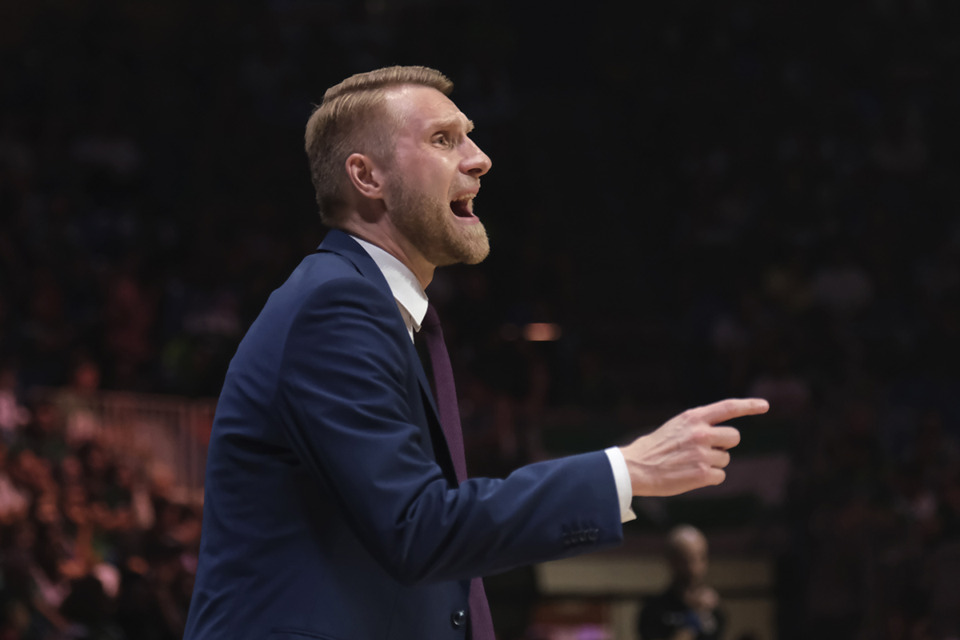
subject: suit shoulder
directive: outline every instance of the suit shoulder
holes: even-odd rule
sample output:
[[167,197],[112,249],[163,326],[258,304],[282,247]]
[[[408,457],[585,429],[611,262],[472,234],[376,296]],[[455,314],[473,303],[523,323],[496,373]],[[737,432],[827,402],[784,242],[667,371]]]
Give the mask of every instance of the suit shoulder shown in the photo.
[[248,331],[245,341],[265,331],[273,336],[286,333],[298,316],[308,308],[319,306],[336,306],[344,300],[361,299],[368,305],[389,307],[393,302],[388,290],[384,291],[371,279],[362,274],[348,258],[329,252],[319,252],[305,257],[284,283],[272,292]]
[[300,263],[287,279],[281,288],[290,286],[312,288],[323,285],[328,282],[344,279],[355,279],[362,280],[367,279],[347,257],[331,252],[317,252],[304,257]]
[[301,306],[305,303],[318,297],[332,296],[337,298],[337,292],[351,292],[375,299],[380,298],[393,299],[386,286],[381,287],[374,279],[364,274],[346,257],[330,252],[319,252],[305,257],[284,283],[273,292],[267,302],[266,308],[277,305],[287,308]]
[[381,332],[388,333],[392,330],[390,320],[395,314],[402,325],[396,305],[386,285],[380,286],[374,279],[363,274],[346,258],[333,253],[324,252],[307,256],[280,287],[273,291],[256,318],[248,329],[231,362],[230,369],[239,371],[251,367],[254,361],[272,370],[278,370],[290,339],[301,334],[310,335],[317,331],[326,331],[333,325],[339,325],[359,316],[369,324],[376,324]]

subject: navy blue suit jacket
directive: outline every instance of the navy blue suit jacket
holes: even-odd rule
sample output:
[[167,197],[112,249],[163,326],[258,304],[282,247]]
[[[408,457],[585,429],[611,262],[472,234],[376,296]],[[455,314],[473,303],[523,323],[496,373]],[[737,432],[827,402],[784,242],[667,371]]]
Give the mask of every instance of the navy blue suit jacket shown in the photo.
[[231,360],[217,408],[208,454],[200,561],[185,636],[185,640],[244,639],[416,640],[464,638],[465,630],[451,625],[451,613],[467,609],[469,579],[524,564],[561,558],[618,544],[623,537],[615,486],[606,454],[596,452],[525,466],[504,479],[469,479],[458,486],[439,424],[428,381],[388,285],[371,257],[349,235],[334,230],[271,296]]

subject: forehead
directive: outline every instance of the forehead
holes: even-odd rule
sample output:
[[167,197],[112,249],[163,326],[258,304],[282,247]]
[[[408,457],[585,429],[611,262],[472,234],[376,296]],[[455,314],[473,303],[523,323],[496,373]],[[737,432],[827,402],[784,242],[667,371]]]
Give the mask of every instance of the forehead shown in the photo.
[[473,124],[459,109],[452,100],[439,91],[430,87],[415,85],[404,85],[390,89],[385,92],[385,103],[388,111],[396,120],[399,131],[413,134],[435,127],[462,127],[468,131],[473,128]]

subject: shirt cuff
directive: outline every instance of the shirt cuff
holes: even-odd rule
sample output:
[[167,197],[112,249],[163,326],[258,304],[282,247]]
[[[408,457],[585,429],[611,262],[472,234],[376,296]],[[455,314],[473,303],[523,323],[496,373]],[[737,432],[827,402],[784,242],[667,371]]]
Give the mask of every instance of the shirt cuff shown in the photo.
[[621,517],[621,522],[624,523],[636,519],[636,516],[631,507],[632,497],[632,486],[627,466],[621,450],[617,447],[610,447],[604,451],[609,459],[617,490],[619,501]]

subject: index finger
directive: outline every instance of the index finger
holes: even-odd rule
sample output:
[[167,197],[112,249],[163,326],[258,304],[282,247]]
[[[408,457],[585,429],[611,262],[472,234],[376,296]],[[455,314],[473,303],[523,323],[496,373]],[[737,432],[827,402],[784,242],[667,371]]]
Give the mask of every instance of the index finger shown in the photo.
[[694,409],[703,419],[712,425],[737,417],[761,414],[767,412],[770,404],[764,399],[758,398],[731,398]]

